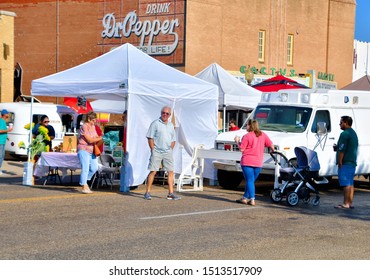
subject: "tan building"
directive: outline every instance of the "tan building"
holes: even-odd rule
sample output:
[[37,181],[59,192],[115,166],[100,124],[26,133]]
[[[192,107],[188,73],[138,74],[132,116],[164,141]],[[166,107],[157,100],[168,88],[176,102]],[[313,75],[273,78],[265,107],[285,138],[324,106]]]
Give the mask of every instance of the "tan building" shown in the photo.
[[14,67],[14,21],[15,13],[0,10],[0,102],[13,102]]
[[311,69],[323,73],[332,74],[339,87],[351,80],[352,70],[355,12],[355,0],[294,0],[276,1],[266,0],[246,1],[208,0],[206,1],[188,1],[187,9],[186,34],[186,66],[185,71],[191,74],[195,74],[211,63],[216,62],[228,70],[239,70],[240,66],[254,65],[259,70],[265,67],[267,72],[272,74],[272,68],[286,70],[287,76],[293,68],[296,73],[305,73]]
[[[227,70],[243,72],[246,65],[251,65],[256,73],[273,74],[277,71],[288,76],[314,70],[320,78],[326,78],[337,82],[339,88],[350,83],[352,79],[352,67],[356,0],[170,0],[166,1],[146,0],[115,0],[45,1],[24,0],[20,1],[1,1],[0,9],[16,13],[14,32],[15,52],[15,61],[22,65],[24,74],[23,85],[23,94],[29,95],[32,80],[75,66],[100,55],[121,44],[129,42],[162,61],[192,75],[196,74],[215,61]],[[56,102],[59,100],[44,100]]]

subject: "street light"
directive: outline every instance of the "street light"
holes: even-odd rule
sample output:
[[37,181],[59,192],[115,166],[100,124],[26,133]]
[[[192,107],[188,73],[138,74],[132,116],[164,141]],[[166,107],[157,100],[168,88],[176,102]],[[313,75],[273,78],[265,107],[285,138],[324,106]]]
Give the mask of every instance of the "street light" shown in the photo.
[[251,84],[254,78],[254,74],[252,70],[251,69],[250,65],[248,65],[248,67],[245,72],[245,79],[247,82],[250,87],[251,85]]

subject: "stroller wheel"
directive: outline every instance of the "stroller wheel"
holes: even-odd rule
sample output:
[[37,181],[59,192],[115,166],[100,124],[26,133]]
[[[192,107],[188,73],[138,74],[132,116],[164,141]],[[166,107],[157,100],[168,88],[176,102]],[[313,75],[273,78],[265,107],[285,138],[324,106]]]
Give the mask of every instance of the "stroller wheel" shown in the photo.
[[314,206],[318,206],[320,203],[320,198],[321,197],[317,196],[313,199],[312,203]]
[[281,201],[282,199],[282,194],[280,189],[275,189],[270,192],[270,197],[273,202],[277,203]]
[[293,192],[289,192],[291,193],[288,193],[287,198],[286,200],[288,205],[291,206],[295,206],[297,205],[299,201],[299,197],[297,193]]

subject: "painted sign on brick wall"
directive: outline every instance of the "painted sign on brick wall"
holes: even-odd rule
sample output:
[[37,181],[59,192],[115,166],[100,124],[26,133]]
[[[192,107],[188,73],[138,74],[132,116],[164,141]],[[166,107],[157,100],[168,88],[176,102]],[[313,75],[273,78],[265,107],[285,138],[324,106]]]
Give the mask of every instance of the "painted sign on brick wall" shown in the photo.
[[159,1],[141,0],[133,1],[131,0],[121,1],[121,5],[112,5],[110,1],[104,0],[104,13],[102,19],[102,30],[101,35],[104,45],[114,47],[128,42],[134,45],[146,53],[167,64],[174,65],[184,65],[185,35],[185,18],[186,0]]

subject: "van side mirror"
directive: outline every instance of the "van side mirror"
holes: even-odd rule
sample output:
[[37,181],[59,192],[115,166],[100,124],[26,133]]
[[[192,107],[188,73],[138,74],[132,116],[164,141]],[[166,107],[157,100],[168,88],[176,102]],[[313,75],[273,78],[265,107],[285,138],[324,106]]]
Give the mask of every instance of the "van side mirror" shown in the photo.
[[317,134],[319,135],[323,135],[327,134],[327,129],[326,122],[318,122],[317,125]]

